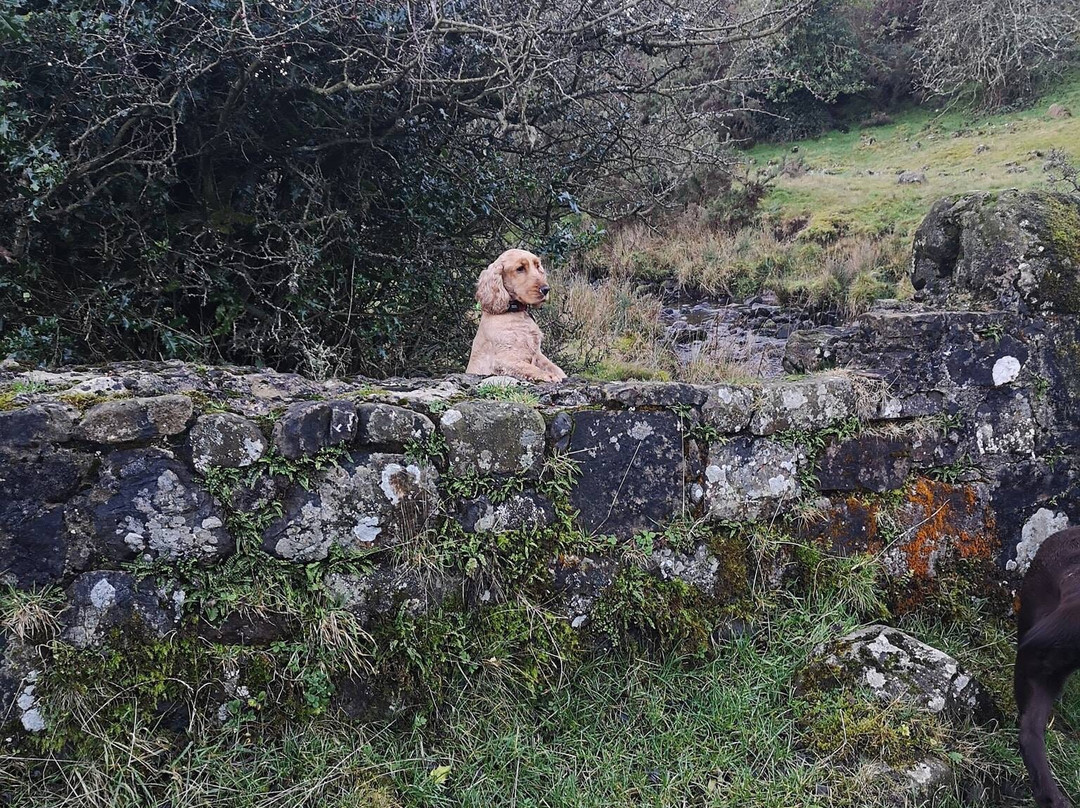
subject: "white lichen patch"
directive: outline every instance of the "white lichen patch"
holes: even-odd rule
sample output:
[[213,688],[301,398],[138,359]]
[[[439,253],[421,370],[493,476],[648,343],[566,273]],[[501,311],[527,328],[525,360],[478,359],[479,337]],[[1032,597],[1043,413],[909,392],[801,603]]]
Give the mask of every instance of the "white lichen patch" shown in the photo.
[[1007,562],[1006,569],[1025,574],[1045,539],[1069,526],[1069,519],[1066,514],[1040,507],[1024,524],[1021,531],[1021,539],[1016,548],[1016,558]]
[[150,551],[153,555],[173,560],[183,557],[206,557],[214,555],[218,549],[218,537],[214,532],[222,527],[222,521],[217,516],[205,517],[196,524],[192,522],[199,509],[197,494],[186,487],[172,469],[166,469],[158,477],[154,486],[140,489],[130,502],[137,514],[128,514],[116,530],[126,545],[135,552]]
[[440,419],[440,424],[445,427],[450,427],[462,420],[463,416],[459,410],[451,409],[445,412]]
[[105,610],[112,607],[116,601],[116,589],[107,579],[103,578],[92,587],[90,594],[90,602],[96,609]]
[[653,435],[654,431],[653,427],[648,423],[644,421],[640,421],[633,424],[627,433],[635,440],[640,442]]
[[1018,378],[1021,368],[1021,363],[1016,357],[1010,356],[1003,356],[996,361],[993,367],[992,372],[993,382],[995,386],[999,386],[1013,382]]

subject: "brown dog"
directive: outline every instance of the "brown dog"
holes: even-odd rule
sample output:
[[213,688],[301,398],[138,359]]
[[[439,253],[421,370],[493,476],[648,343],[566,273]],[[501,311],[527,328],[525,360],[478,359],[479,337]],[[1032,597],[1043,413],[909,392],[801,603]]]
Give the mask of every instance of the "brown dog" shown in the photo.
[[467,373],[483,375],[506,375],[536,382],[558,382],[566,378],[566,374],[540,351],[542,333],[530,314],[529,307],[542,305],[550,291],[540,259],[529,251],[511,248],[502,254],[479,277],[476,293],[482,312],[479,328],[473,342]]
[[1062,793],[1050,771],[1044,737],[1051,710],[1069,675],[1080,667],[1080,528],[1070,528],[1048,537],[1040,547],[1022,583],[1014,680],[1019,719],[1019,740],[1020,752],[1028,772],[1035,802],[1046,808],[1070,808],[1071,803]]

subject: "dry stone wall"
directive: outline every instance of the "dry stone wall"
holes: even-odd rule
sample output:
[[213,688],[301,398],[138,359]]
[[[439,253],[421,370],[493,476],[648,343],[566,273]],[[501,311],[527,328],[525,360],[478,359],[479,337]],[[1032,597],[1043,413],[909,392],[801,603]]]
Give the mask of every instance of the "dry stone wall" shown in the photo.
[[[793,378],[764,385],[570,382],[541,388],[461,375],[440,379],[311,379],[259,369],[145,362],[45,371],[8,367],[0,375],[0,583],[28,592],[48,587],[65,593],[57,636],[75,649],[114,643],[118,631],[150,638],[196,636],[223,646],[261,645],[304,632],[303,615],[252,609],[199,589],[213,571],[236,559],[302,569],[323,602],[347,612],[366,631],[449,607],[468,610],[513,600],[519,586],[569,629],[603,642],[628,623],[611,605],[623,580],[677,583],[680,598],[727,608],[746,593],[749,579],[781,582],[798,560],[779,545],[764,550],[755,537],[778,531],[832,554],[875,553],[905,594],[955,565],[980,561],[996,582],[1015,582],[1046,535],[1080,518],[1076,502],[1080,324],[1071,308],[1032,302],[1019,280],[1015,295],[979,296],[967,284],[979,262],[967,263],[956,298],[947,293],[956,267],[977,239],[964,220],[941,229],[916,255],[915,274],[935,296],[933,303],[885,303],[850,325],[792,334],[785,359]],[[34,693],[42,671],[23,638],[0,646],[0,719],[39,732],[49,719]],[[1050,233],[1032,232],[996,252],[1002,262],[1024,263]],[[1079,264],[1060,248],[1038,277],[1074,282]],[[363,676],[338,692],[367,703],[386,696]],[[934,209],[954,217],[988,202],[981,198]],[[708,611],[703,631],[725,631],[721,610]],[[1010,263],[1001,277],[1028,277]]]

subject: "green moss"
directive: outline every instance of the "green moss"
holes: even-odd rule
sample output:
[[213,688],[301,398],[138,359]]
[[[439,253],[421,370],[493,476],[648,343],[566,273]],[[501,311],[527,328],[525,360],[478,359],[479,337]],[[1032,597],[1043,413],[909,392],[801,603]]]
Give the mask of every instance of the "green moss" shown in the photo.
[[664,581],[634,565],[628,565],[619,572],[611,586],[606,589],[596,603],[589,624],[591,633],[604,644],[616,648],[637,648],[664,653],[702,654],[708,649],[711,634],[722,618],[722,609],[716,602],[691,585],[679,579]]
[[1053,249],[1054,265],[1041,277],[1038,289],[1039,301],[1051,305],[1057,313],[1080,313],[1080,208],[1057,197],[1047,196],[1044,226]]

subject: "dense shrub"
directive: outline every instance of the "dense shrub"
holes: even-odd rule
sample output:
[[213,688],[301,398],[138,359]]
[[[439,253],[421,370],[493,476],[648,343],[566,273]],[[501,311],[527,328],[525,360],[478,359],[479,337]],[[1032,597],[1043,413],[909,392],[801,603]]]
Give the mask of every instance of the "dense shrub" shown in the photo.
[[694,189],[712,188],[728,160],[708,126],[713,116],[693,104],[695,91],[729,69],[740,47],[781,30],[815,2],[760,4],[740,19],[725,0],[607,1],[584,6],[570,0],[521,7],[485,0],[446,3],[332,0],[286,3],[0,0],[0,352],[40,362],[137,357],[264,363],[311,372],[416,372],[458,365],[467,350],[472,283],[478,271],[507,241],[566,249],[565,219],[580,210],[616,216],[676,201]]

